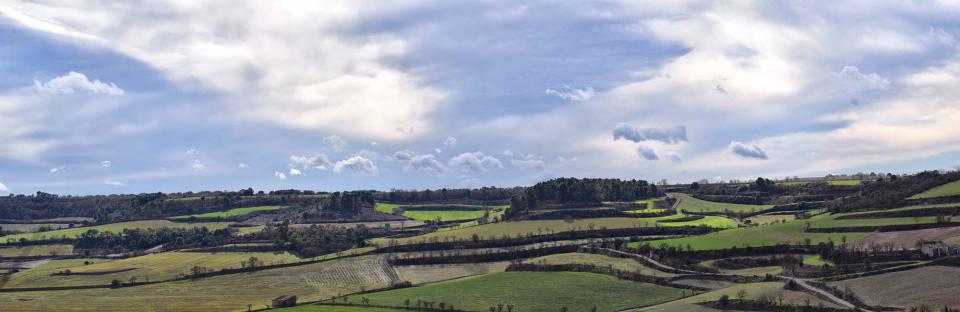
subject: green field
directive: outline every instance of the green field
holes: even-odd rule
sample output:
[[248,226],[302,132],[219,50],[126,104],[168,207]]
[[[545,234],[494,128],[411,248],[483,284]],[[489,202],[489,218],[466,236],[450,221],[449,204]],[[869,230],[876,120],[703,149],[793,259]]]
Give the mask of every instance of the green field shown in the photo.
[[912,196],[908,199],[921,199],[941,197],[947,196],[960,195],[960,180],[944,184],[918,194]]
[[638,272],[642,274],[653,276],[666,277],[676,276],[676,274],[659,271],[640,264],[635,260],[628,258],[620,258],[588,253],[564,253],[535,258],[524,261],[525,263],[544,264],[590,264],[605,267],[611,267],[615,269],[631,272]]
[[682,296],[683,290],[650,284],[621,280],[606,275],[578,272],[504,272],[465,278],[423,286],[368,294],[363,296],[368,298],[371,304],[392,305],[402,305],[406,299],[416,303],[417,299],[438,302],[443,302],[455,308],[476,311],[488,311],[489,307],[499,304],[511,304],[515,306],[514,311],[558,311],[565,306],[571,311],[589,311],[594,304],[599,311],[617,311],[633,307],[647,306],[676,299]]
[[34,232],[38,231],[42,229],[51,229],[53,230],[65,228],[70,228],[69,224],[59,223],[42,223],[22,224],[18,224],[4,223],[0,224],[0,228],[4,231],[12,231],[24,233],[29,232]]
[[[114,278],[125,282],[134,277],[143,282],[148,278],[153,281],[173,279],[177,274],[189,274],[192,266],[200,266],[215,270],[223,268],[241,268],[240,262],[256,256],[265,265],[298,262],[299,258],[288,253],[250,252],[227,252],[211,253],[189,252],[165,252],[154,254],[124,259],[89,265],[81,265],[64,268],[80,274],[65,275],[44,275],[38,276],[34,274],[14,274],[7,283],[5,287],[42,287],[48,285],[68,286],[79,285],[96,285],[109,284]],[[122,272],[93,275],[81,275],[82,274],[121,271]],[[23,273],[34,273],[27,270]]]
[[752,224],[756,224],[760,225],[785,221],[791,221],[796,219],[795,215],[791,214],[767,214],[765,215],[758,215],[747,218],[746,220],[750,220]]
[[30,240],[39,240],[61,238],[73,238],[80,234],[92,229],[100,231],[109,231],[115,233],[120,233],[124,229],[132,229],[161,228],[166,227],[183,228],[206,227],[211,230],[227,228],[229,222],[184,223],[179,223],[166,220],[143,220],[141,221],[135,221],[107,224],[85,227],[80,227],[35,233],[28,233],[4,236],[0,237],[1,241],[16,240],[23,238]]
[[225,211],[213,212],[200,214],[176,216],[171,219],[187,219],[192,217],[197,218],[227,218],[245,215],[253,212],[264,211],[270,211],[285,208],[284,206],[259,206],[255,207],[236,208]]
[[685,211],[694,212],[712,212],[721,213],[726,211],[730,211],[736,213],[746,213],[762,211],[768,209],[773,208],[773,205],[752,205],[736,204],[713,202],[701,200],[693,197],[687,194],[679,193],[671,193],[670,196],[676,197],[680,202],[678,208]]
[[[804,239],[809,238],[812,244],[832,240],[839,244],[845,235],[849,244],[865,237],[868,233],[810,233],[804,232],[805,223],[809,221],[812,227],[832,221],[833,216],[821,215],[807,220],[799,220],[782,223],[750,227],[729,229],[704,235],[672,239],[652,241],[647,243],[655,247],[661,244],[681,247],[685,249],[687,245],[696,250],[704,250],[725,249],[733,247],[760,246],[767,246],[779,243],[789,243],[804,242]],[[640,242],[633,242],[629,246],[638,246]]]
[[[246,311],[249,303],[255,309],[263,309],[274,298],[281,295],[297,295],[300,303],[358,291],[363,287],[370,289],[385,287],[385,283],[375,278],[377,269],[363,264],[377,258],[368,256],[340,259],[312,264],[246,273],[217,276],[193,280],[187,280],[116,289],[89,289],[83,290],[0,293],[0,307],[5,311],[206,311]],[[335,278],[320,278],[324,274]]]
[[399,312],[406,311],[394,308],[384,308],[370,307],[350,306],[328,305],[308,304],[293,307],[276,309],[271,309],[271,311],[290,312]]
[[[717,216],[704,216],[704,218],[696,220],[680,222],[661,222],[665,219],[660,219],[656,224],[659,226],[702,226],[700,225],[716,228],[732,228],[737,226],[737,222],[731,219],[725,217]],[[643,218],[638,220],[644,220]]]
[[779,182],[779,184],[787,186],[795,186],[806,185],[815,182],[824,182],[829,185],[846,186],[852,186],[861,185],[863,182],[863,180],[855,179],[849,179],[845,180],[837,180],[815,181],[793,181]]
[[489,209],[492,215],[494,210],[503,210],[509,207],[509,205],[486,206],[482,205],[455,205],[457,206],[477,208],[479,210],[447,210],[443,209],[444,204],[431,203],[425,204],[400,204],[384,202],[376,202],[374,210],[389,214],[393,214],[395,208],[408,207],[437,207],[437,210],[409,211],[404,211],[403,216],[414,220],[427,221],[431,221],[435,220],[439,217],[441,221],[464,221],[477,219],[483,217],[484,213],[484,209]]
[[430,221],[439,219],[441,221],[461,221],[477,219],[483,217],[485,211],[404,211],[403,216],[416,220],[426,221]]
[[[539,234],[537,233],[548,234],[552,231],[555,233],[572,230],[587,230],[591,223],[597,229],[604,228],[621,228],[654,226],[656,222],[633,218],[598,218],[594,219],[582,219],[569,222],[562,220],[511,221],[485,224],[445,231],[441,231],[410,237],[394,239],[397,243],[403,244],[423,241],[435,237],[439,239],[452,238],[467,240],[475,234],[485,239],[489,238],[491,235],[499,238],[505,235],[512,237],[524,236],[528,233]],[[389,239],[379,238],[371,241],[385,245]]]
[[42,245],[18,247],[0,247],[0,258],[5,257],[15,257],[38,256],[63,255],[68,255],[73,253],[73,246],[64,244],[55,244],[53,245]]

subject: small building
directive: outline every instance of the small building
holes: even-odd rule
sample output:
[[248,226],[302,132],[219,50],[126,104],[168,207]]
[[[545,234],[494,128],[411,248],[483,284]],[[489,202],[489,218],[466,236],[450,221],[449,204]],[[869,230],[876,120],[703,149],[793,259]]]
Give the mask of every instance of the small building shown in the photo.
[[937,258],[950,255],[950,248],[945,244],[941,241],[920,241],[920,251],[926,256],[932,258]]
[[296,301],[297,299],[296,295],[284,295],[276,298],[272,300],[272,307],[274,308],[291,307],[296,305]]

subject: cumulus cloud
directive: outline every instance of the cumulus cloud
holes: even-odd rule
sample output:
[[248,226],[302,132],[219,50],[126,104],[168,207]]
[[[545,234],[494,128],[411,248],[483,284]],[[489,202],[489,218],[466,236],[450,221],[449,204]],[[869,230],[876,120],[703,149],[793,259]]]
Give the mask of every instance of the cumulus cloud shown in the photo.
[[300,176],[304,175],[303,172],[298,169],[294,168],[290,168],[289,171],[289,175],[292,176]]
[[[420,76],[389,61],[407,55],[409,43],[405,37],[379,28],[343,27],[382,17],[390,12],[403,11],[418,4],[378,4],[376,10],[368,10],[362,2],[347,1],[339,3],[309,2],[279,6],[257,1],[236,1],[225,10],[221,3],[199,2],[189,5],[152,3],[148,5],[129,3],[105,6],[75,2],[41,3],[4,8],[4,15],[17,17],[12,20],[22,26],[97,46],[103,46],[148,64],[176,82],[189,85],[199,85],[231,97],[229,110],[240,117],[269,122],[279,126],[307,131],[326,130],[348,133],[355,136],[399,140],[413,135],[394,131],[395,124],[426,130],[432,125],[428,117],[437,107],[446,94],[441,90],[425,85]],[[160,7],[172,14],[155,14]]]
[[415,155],[410,158],[407,164],[403,169],[407,171],[418,171],[436,174],[442,174],[446,173],[450,170],[436,159],[434,154],[424,154],[422,155]]
[[763,159],[767,159],[768,157],[766,153],[762,148],[757,145],[751,145],[745,144],[741,142],[736,141],[732,141],[729,146],[729,150],[735,154],[742,157],[749,158]]
[[10,190],[4,183],[0,182],[0,193],[10,193]]
[[327,170],[331,168],[332,164],[327,155],[321,153],[310,156],[292,155],[289,158],[292,164],[293,165],[302,167],[304,169],[310,168],[320,170]]
[[104,181],[104,184],[112,186],[126,186],[126,182],[125,184],[124,182],[112,179],[108,179]]
[[542,158],[532,154],[527,154],[522,156],[518,159],[511,159],[510,163],[515,167],[522,170],[542,170],[546,164]]
[[578,102],[590,100],[594,96],[595,92],[593,88],[589,87],[583,88],[574,88],[567,86],[565,86],[559,89],[546,89],[544,94],[555,96],[569,102]]
[[465,172],[483,172],[496,169],[502,169],[503,165],[500,160],[492,156],[486,155],[481,152],[468,152],[452,157],[448,163],[450,167],[459,169]]
[[436,154],[441,154],[442,152],[443,151],[439,148],[434,148],[435,155]]
[[454,146],[457,144],[457,140],[456,138],[451,136],[452,137],[448,137],[443,141],[443,145],[446,146]]
[[853,85],[859,89],[868,90],[883,90],[888,88],[890,84],[890,81],[876,73],[867,74],[860,72],[859,67],[847,65],[843,67],[838,76],[841,80],[849,84]]
[[281,180],[285,180],[287,179],[287,175],[285,173],[277,171],[275,171],[274,176],[279,179]]
[[238,168],[241,169],[246,169],[250,167],[245,163],[242,163],[242,162],[238,164]]
[[343,151],[347,147],[347,143],[344,139],[339,136],[335,135],[331,135],[323,138],[322,142],[338,153]]
[[638,146],[638,147],[637,151],[640,156],[647,160],[658,160],[659,158],[655,151],[651,148],[644,146]]
[[112,167],[112,162],[108,160],[105,160],[100,162],[100,167],[103,168],[108,168]]
[[378,175],[378,168],[372,160],[356,154],[355,156],[339,161],[335,163],[333,171],[337,173],[343,172],[347,170],[357,171],[365,175]]
[[201,171],[207,168],[206,167],[200,160],[194,159],[191,164],[191,168],[195,171]]
[[501,153],[505,156],[513,156],[513,152],[511,150],[507,149],[508,150],[505,150]]
[[652,141],[657,141],[670,144],[674,144],[687,141],[687,135],[685,126],[680,126],[670,129],[647,128],[643,128],[626,123],[620,123],[613,131],[614,140],[624,139],[635,142]]
[[50,168],[49,171],[51,173],[56,173],[61,172],[67,168],[64,166],[57,166],[59,167]]
[[413,156],[416,156],[416,153],[412,151],[408,150],[402,150],[396,152],[392,155],[392,159],[402,161],[406,161],[410,160]]
[[198,155],[202,153],[198,150],[193,148],[189,149],[185,152],[188,156],[189,155],[193,156]]
[[125,94],[124,90],[118,87],[113,83],[105,83],[95,79],[92,81],[87,78],[87,76],[81,73],[70,71],[69,73],[42,83],[34,78],[34,85],[37,90],[43,93],[54,94],[72,94],[78,91],[85,91],[93,93],[98,93],[117,96]]

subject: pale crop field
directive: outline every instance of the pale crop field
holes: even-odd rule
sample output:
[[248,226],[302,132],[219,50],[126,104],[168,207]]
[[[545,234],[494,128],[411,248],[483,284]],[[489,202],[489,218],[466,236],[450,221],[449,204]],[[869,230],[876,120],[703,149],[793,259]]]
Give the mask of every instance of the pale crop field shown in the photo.
[[172,219],[187,219],[192,217],[199,218],[226,218],[245,215],[253,212],[266,211],[270,211],[285,208],[285,206],[259,206],[255,207],[236,208],[225,211],[212,212],[200,214],[188,215],[184,215],[180,216],[172,217]]
[[183,223],[175,222],[167,220],[142,220],[140,221],[133,221],[107,224],[84,227],[78,227],[44,232],[9,235],[0,237],[0,240],[7,241],[15,241],[24,238],[28,240],[38,240],[64,238],[73,238],[89,230],[108,231],[115,233],[121,233],[123,229],[137,229],[160,228],[166,227],[171,228],[187,228],[206,227],[211,230],[222,229],[227,227],[230,223],[226,222]]

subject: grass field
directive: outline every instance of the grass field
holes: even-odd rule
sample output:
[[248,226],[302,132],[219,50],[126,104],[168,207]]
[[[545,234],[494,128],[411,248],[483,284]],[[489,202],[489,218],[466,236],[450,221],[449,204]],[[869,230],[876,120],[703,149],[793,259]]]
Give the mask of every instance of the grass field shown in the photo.
[[403,216],[416,220],[426,221],[430,220],[451,221],[460,221],[477,219],[483,217],[485,211],[404,211]]
[[38,256],[61,255],[68,255],[73,253],[73,246],[65,244],[54,244],[52,245],[42,245],[18,247],[0,247],[0,258],[5,257],[15,257]]
[[[715,228],[732,228],[737,226],[736,221],[725,217],[717,216],[704,216],[704,218],[696,220],[680,222],[662,222],[662,220],[658,221],[657,224],[659,226],[700,226],[702,225]],[[643,218],[638,220],[644,220]]]
[[[173,279],[177,274],[189,274],[192,266],[200,266],[215,270],[223,268],[241,268],[240,262],[255,256],[266,265],[273,263],[288,263],[300,261],[297,257],[285,252],[281,253],[257,252],[227,252],[211,253],[189,252],[166,252],[89,265],[82,265],[66,268],[77,274],[68,275],[44,276],[37,276],[33,275],[21,276],[14,274],[8,283],[6,287],[40,287],[48,285],[56,285],[61,286],[109,284],[114,278],[125,282],[136,276],[139,281],[144,281],[148,278],[153,281]],[[85,273],[111,272],[114,271],[123,271],[121,272],[97,275],[79,275]]]
[[254,207],[236,208],[225,211],[213,212],[200,214],[176,216],[171,219],[187,219],[192,217],[199,218],[226,218],[240,216],[248,214],[253,212],[264,211],[270,211],[285,208],[284,206],[258,206]]
[[785,290],[782,282],[761,282],[763,283],[736,284],[726,288],[720,289],[670,302],[662,304],[630,311],[662,311],[666,312],[681,311],[690,312],[713,311],[720,311],[718,310],[710,309],[697,304],[697,303],[707,301],[717,301],[722,295],[726,295],[730,298],[736,298],[736,294],[741,290],[745,290],[747,299],[754,299],[762,295],[775,298],[779,295],[783,295],[785,303],[790,303],[796,305],[801,305],[805,304],[805,299],[809,299],[812,306],[816,306],[822,304],[826,307],[838,307],[830,302],[821,300],[814,296],[804,292]]
[[787,221],[795,220],[796,219],[795,215],[791,214],[767,214],[765,215],[758,215],[747,218],[746,220],[750,220],[752,224],[767,224],[776,222]]
[[670,196],[676,197],[680,202],[678,208],[690,212],[722,212],[729,211],[737,213],[745,213],[762,211],[768,209],[773,208],[773,205],[752,205],[736,204],[713,202],[701,200],[693,197],[687,194],[679,193],[671,193]]
[[920,199],[942,197],[947,196],[960,195],[960,180],[952,182],[938,186],[931,189],[915,195],[911,196],[910,199]]
[[418,265],[396,266],[394,267],[403,280],[408,281],[417,285],[442,281],[469,276],[499,272],[503,272],[510,263],[506,261],[501,262],[470,263],[462,264],[428,265]]
[[166,220],[143,220],[141,221],[134,221],[108,224],[85,227],[80,227],[35,233],[30,233],[2,236],[0,240],[18,240],[21,238],[25,238],[29,240],[38,240],[60,238],[73,238],[80,234],[92,229],[100,231],[108,231],[116,233],[120,233],[124,229],[132,229],[139,228],[143,229],[150,228],[160,228],[164,227],[183,228],[206,227],[212,230],[226,228],[230,222],[183,223],[179,223]]
[[480,218],[484,215],[484,209],[489,209],[493,215],[493,210],[502,210],[508,208],[509,205],[486,206],[482,205],[457,205],[455,206],[473,207],[479,209],[467,211],[463,210],[445,210],[442,208],[443,204],[432,203],[426,204],[400,204],[384,202],[376,202],[374,210],[393,215],[394,209],[402,207],[431,207],[436,206],[438,210],[408,211],[404,211],[402,215],[413,220],[428,221],[436,220],[439,217],[443,221],[461,221],[472,220]]
[[511,304],[515,306],[515,311],[558,311],[565,306],[571,311],[589,311],[594,304],[599,311],[616,311],[632,307],[646,306],[680,298],[683,291],[679,289],[622,280],[609,276],[582,272],[503,272],[442,282],[423,286],[368,294],[363,296],[368,298],[372,304],[401,305],[408,299],[414,302],[418,299],[437,302],[444,302],[457,308],[475,311],[486,311],[492,306]]
[[59,223],[44,223],[22,224],[16,224],[4,223],[0,224],[0,228],[4,231],[13,231],[26,233],[29,232],[35,232],[41,229],[51,229],[53,230],[65,228],[70,228],[69,224]]
[[[394,239],[398,243],[403,244],[428,240],[434,237],[441,239],[450,237],[460,239],[470,239],[474,233],[485,239],[492,235],[499,238],[503,235],[514,237],[525,235],[530,232],[536,234],[540,232],[547,235],[550,231],[559,232],[574,230],[587,230],[592,223],[598,229],[603,227],[610,228],[623,228],[649,226],[654,226],[656,222],[632,218],[597,218],[593,219],[574,220],[570,223],[563,220],[547,220],[525,221],[499,222],[445,231],[439,231],[417,236]],[[379,238],[372,241],[385,246],[389,239]]]
[[[95,258],[88,259],[69,259],[49,260],[33,268],[20,271],[11,275],[0,278],[0,288],[6,288],[15,287],[16,282],[11,283],[14,279],[31,280],[44,279],[50,277],[52,273],[54,273],[66,268],[74,267],[84,265],[84,263],[100,263],[109,261],[110,260]],[[54,284],[42,285],[45,286],[49,286]]]
[[846,186],[853,186],[860,185],[864,182],[862,180],[854,179],[849,179],[845,180],[838,180],[816,181],[792,181],[780,182],[779,184],[787,186],[795,186],[806,185],[815,182],[825,182],[829,185]]
[[638,272],[642,274],[653,276],[666,277],[676,276],[676,274],[659,271],[642,265],[633,259],[625,258],[619,258],[587,253],[564,253],[545,256],[531,259],[524,261],[525,263],[548,264],[590,264],[605,267],[611,266],[616,269],[632,272]]
[[[0,293],[0,307],[5,311],[194,311],[246,311],[249,303],[256,309],[261,309],[270,304],[270,300],[281,295],[297,294],[299,302],[312,301],[358,291],[364,286],[370,289],[385,287],[384,284],[369,283],[365,276],[376,273],[367,272],[356,264],[370,256],[334,260],[307,265],[228,275],[116,289],[96,289],[59,291]],[[337,283],[321,284],[307,282],[313,275],[334,267],[342,268],[338,280],[346,281],[355,280],[368,284]]]
[[390,308],[363,307],[357,306],[344,306],[328,305],[307,304],[294,307],[275,309],[271,309],[271,311],[286,312],[400,312],[405,310]]
[[[658,246],[663,243],[673,246],[678,246],[685,249],[688,244],[692,249],[702,250],[725,249],[733,247],[760,246],[774,245],[778,243],[791,243],[802,242],[809,237],[812,244],[832,240],[840,244],[842,237],[846,236],[849,244],[865,237],[869,233],[808,233],[803,231],[806,221],[810,222],[812,226],[822,221],[831,220],[832,216],[820,215],[807,220],[799,220],[782,223],[750,227],[729,229],[704,235],[672,239],[652,241],[648,242],[651,246]],[[633,242],[629,246],[638,246],[640,242]]]

